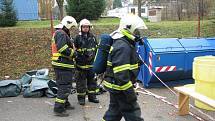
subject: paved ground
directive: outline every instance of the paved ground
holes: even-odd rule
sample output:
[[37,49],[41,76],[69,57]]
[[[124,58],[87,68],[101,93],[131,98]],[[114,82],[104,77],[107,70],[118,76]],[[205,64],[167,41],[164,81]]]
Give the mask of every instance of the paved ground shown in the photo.
[[[100,104],[94,104],[87,102],[86,106],[83,107],[77,104],[76,95],[70,95],[69,99],[75,107],[75,110],[69,111],[70,115],[71,116],[63,118],[61,117],[57,117],[53,115],[53,108],[54,98],[23,98],[21,94],[19,97],[4,98],[0,98],[0,121],[100,121],[104,114],[107,108],[109,101],[109,97],[108,92],[97,97],[100,99]],[[146,121],[196,121],[196,119],[189,115],[187,116],[179,116],[176,114],[177,110],[173,107],[170,106],[151,96],[141,94],[137,97],[142,110],[142,114],[145,120]],[[169,102],[177,103],[177,97],[173,95],[166,89],[157,88],[155,89],[147,89],[150,91],[159,95],[166,97]],[[211,111],[203,111],[211,116],[215,118],[215,112]],[[193,103],[193,101],[190,102]]]

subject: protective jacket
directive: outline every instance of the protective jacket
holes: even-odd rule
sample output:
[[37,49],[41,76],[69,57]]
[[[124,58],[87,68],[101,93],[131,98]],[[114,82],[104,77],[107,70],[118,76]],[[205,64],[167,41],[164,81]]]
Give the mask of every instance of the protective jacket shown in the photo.
[[139,61],[138,56],[136,52],[135,45],[134,41],[130,40],[126,37],[125,36],[117,39],[113,39],[113,43],[109,52],[107,64],[107,66],[105,78],[104,85],[110,92],[114,92],[123,91],[130,89],[133,89],[133,84],[131,83],[135,83],[135,80],[137,76],[139,67],[138,65]]
[[77,49],[76,53],[75,54],[75,63],[77,68],[80,69],[88,70],[88,69],[92,68],[92,63],[93,65],[94,58],[96,54],[96,50],[97,44],[95,36],[93,34],[89,33],[84,34],[80,32],[79,35],[76,36],[74,40],[74,44]]
[[69,70],[74,68],[73,60],[72,59],[73,53],[74,53],[72,48],[72,44],[70,40],[69,34],[67,34],[64,30],[60,29],[58,30],[56,30],[52,38],[52,65],[56,68],[65,69],[69,69]]

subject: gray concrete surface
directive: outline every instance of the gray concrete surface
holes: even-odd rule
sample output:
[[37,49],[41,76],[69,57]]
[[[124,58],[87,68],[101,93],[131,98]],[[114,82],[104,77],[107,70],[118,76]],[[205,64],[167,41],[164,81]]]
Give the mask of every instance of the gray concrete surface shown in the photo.
[[[95,104],[87,102],[85,107],[81,107],[83,106],[78,105],[76,95],[69,95],[69,101],[75,106],[75,110],[69,111],[70,115],[69,117],[57,117],[53,115],[53,110],[54,98],[45,98],[47,97],[39,98],[23,98],[21,94],[19,97],[0,98],[0,121],[100,121],[108,107],[109,101],[109,97],[108,93],[103,94],[98,96],[100,100],[100,104]],[[154,97],[142,94],[139,94],[138,101],[141,107],[142,113],[143,118],[144,117],[145,121],[198,121],[190,115],[184,116],[177,116],[177,109],[162,102]],[[167,89],[158,88],[154,89],[146,89],[156,94],[166,97],[166,100],[171,101],[169,102],[177,103],[177,97],[173,95]],[[202,110],[206,113],[215,118],[215,112]],[[201,116],[204,117],[197,112],[196,113]],[[206,120],[210,120],[207,117]],[[190,101],[193,103],[193,100]],[[121,120],[124,121],[124,119]]]

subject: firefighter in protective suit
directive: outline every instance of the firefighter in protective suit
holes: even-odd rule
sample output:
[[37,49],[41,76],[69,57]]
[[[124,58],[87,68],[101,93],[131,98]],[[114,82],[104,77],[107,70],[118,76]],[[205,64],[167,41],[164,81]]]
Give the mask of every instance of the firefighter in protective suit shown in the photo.
[[85,105],[85,96],[88,95],[88,98],[89,102],[98,103],[99,103],[99,101],[96,97],[97,87],[97,82],[95,78],[95,74],[92,70],[92,66],[96,52],[96,48],[97,44],[95,36],[90,32],[90,30],[92,27],[92,26],[89,20],[85,19],[83,19],[80,21],[79,30],[79,35],[76,36],[74,40],[74,44],[76,49],[75,59],[76,73],[75,79],[76,81],[77,95],[78,101],[80,105]]
[[73,44],[71,43],[70,30],[73,27],[77,26],[77,22],[76,21],[73,17],[69,16],[67,16],[62,19],[61,23],[55,26],[56,31],[55,32],[53,35],[52,42],[52,65],[54,69],[56,78],[56,82],[58,90],[57,92],[57,96],[55,100],[54,111],[55,115],[58,116],[64,117],[69,115],[66,111],[66,109],[74,109],[74,107],[72,107],[68,100],[68,97],[71,92],[72,84],[71,86],[74,68],[73,57],[74,52],[72,48],[73,48]]
[[109,107],[104,116],[102,120],[103,121],[120,121],[123,116],[126,121],[141,121],[145,120],[141,117],[141,111],[137,101],[136,93],[135,93],[133,85],[137,76],[139,67],[139,63],[140,61],[136,52],[135,45],[135,44],[140,38],[141,31],[143,31],[143,29],[147,29],[146,25],[140,17],[133,15],[128,15],[126,16],[121,18],[119,28],[109,35],[113,38],[113,43],[109,52],[107,65],[105,79],[103,83],[105,88],[109,91],[110,95],[110,102]]

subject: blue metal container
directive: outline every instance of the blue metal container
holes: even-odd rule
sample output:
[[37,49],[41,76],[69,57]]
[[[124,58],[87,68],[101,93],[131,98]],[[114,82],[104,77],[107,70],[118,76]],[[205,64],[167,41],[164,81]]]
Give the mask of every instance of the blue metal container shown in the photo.
[[[181,84],[191,83],[193,82],[192,77],[192,63],[194,58],[198,56],[211,55],[215,55],[215,38],[206,39],[204,38],[191,38],[187,39],[169,38],[161,38],[159,39],[145,39],[144,41],[144,45],[140,46],[139,47],[139,54],[144,61],[147,66],[158,76],[161,80],[170,85]],[[137,79],[142,81],[144,85],[144,87],[148,87],[161,86],[161,82],[153,75],[145,65],[142,65]]]

